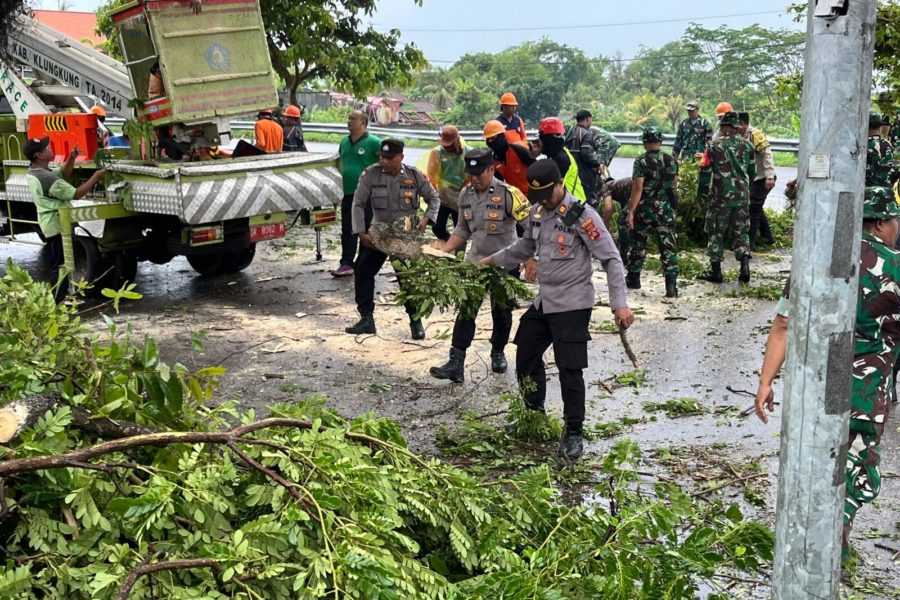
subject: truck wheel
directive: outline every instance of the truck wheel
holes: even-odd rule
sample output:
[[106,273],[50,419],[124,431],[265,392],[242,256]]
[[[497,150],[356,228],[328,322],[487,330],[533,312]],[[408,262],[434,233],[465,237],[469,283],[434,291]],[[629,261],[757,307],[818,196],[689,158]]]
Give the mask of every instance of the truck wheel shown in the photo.
[[115,289],[119,289],[127,282],[134,283],[136,280],[138,262],[136,257],[126,252],[116,252],[107,256],[107,261],[112,267],[108,275],[104,278],[103,287],[109,287]]
[[73,236],[74,270],[72,277],[75,282],[84,281],[94,286],[87,292],[91,295],[99,294],[103,282],[99,279],[105,279],[105,273],[110,267],[102,258],[95,240],[89,237]]
[[186,255],[187,261],[196,272],[203,276],[213,276],[224,272],[224,253],[220,254]]
[[223,262],[224,272],[229,273],[235,273],[241,271],[249,266],[252,262],[255,256],[256,243],[252,243],[246,248],[230,252],[224,255]]

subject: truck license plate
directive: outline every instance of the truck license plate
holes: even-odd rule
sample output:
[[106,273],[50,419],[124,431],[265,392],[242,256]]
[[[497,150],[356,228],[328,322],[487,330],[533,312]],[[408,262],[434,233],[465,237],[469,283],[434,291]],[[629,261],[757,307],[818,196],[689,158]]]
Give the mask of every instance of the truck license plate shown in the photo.
[[253,242],[283,238],[286,234],[286,224],[283,222],[277,223],[254,224],[250,226],[250,241]]

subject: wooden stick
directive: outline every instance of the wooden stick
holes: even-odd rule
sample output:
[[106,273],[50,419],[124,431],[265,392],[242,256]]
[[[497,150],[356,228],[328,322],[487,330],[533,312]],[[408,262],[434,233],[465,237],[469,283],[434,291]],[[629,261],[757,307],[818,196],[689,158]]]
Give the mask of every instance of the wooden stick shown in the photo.
[[691,496],[695,498],[704,496],[712,492],[734,484],[766,476],[768,476],[768,473],[758,473],[750,475],[730,480],[716,486],[692,494]]
[[635,354],[632,349],[627,337],[625,327],[624,329],[620,324],[619,329],[619,336],[622,344],[629,359],[633,365],[635,369],[639,368],[638,362]]

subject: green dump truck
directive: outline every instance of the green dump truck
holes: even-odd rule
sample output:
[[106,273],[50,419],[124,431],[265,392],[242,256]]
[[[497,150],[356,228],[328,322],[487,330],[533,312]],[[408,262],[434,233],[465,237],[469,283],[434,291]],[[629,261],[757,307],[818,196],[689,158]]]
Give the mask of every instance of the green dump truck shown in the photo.
[[[122,152],[101,152],[108,173],[104,185],[60,211],[66,262],[74,280],[94,281],[97,288],[134,280],[138,261],[162,264],[182,254],[197,272],[204,275],[241,271],[252,262],[258,242],[283,237],[290,226],[300,224],[315,227],[318,242],[321,228],[333,222],[342,191],[336,155],[293,152],[193,162],[157,161],[158,148],[146,142],[133,145],[130,155],[143,154],[145,159],[124,158]],[[135,118],[178,140],[198,136],[216,145],[230,141],[229,119],[276,106],[277,94],[257,0],[222,0],[194,4],[171,0],[147,0],[128,3],[111,14],[118,30],[133,97],[123,99],[135,109]],[[39,232],[25,177],[29,166],[20,152],[25,139],[42,123],[57,156],[62,157],[61,147],[79,146],[84,157],[76,162],[74,185],[88,178],[102,157],[83,150],[81,140],[72,140],[64,112],[48,120],[40,106],[30,106],[23,116],[21,95],[40,93],[40,88],[16,91],[23,83],[11,74],[1,87],[15,113],[0,119],[0,156],[3,160],[4,189],[0,202],[0,234],[18,241],[27,232]],[[75,72],[88,49],[56,55],[52,58]],[[29,38],[23,38],[22,62],[28,62]],[[158,64],[159,79],[151,86],[151,68]],[[42,50],[35,35],[34,55]],[[111,112],[128,111],[111,105]]]

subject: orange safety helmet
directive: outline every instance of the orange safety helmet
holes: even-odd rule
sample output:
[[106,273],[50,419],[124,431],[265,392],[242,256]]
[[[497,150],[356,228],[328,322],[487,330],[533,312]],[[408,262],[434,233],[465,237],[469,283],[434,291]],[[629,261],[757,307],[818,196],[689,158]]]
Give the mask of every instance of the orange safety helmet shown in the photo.
[[107,115],[106,111],[103,107],[98,104],[96,104],[91,107],[89,112],[95,115],[99,118],[105,118]]
[[717,117],[721,117],[724,114],[728,112],[733,112],[734,110],[733,106],[728,102],[723,101],[716,106],[715,113]]
[[485,125],[483,131],[484,139],[487,140],[492,138],[498,135],[504,134],[506,128],[500,121],[496,120],[489,120]]
[[282,113],[283,117],[295,118],[299,119],[302,113],[301,109],[295,105],[290,104],[286,107]]
[[518,106],[517,100],[514,94],[510,92],[505,92],[500,98],[499,102],[501,106],[503,105]]

